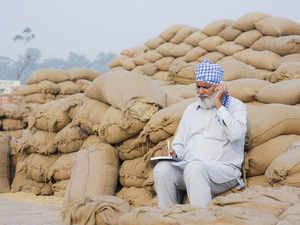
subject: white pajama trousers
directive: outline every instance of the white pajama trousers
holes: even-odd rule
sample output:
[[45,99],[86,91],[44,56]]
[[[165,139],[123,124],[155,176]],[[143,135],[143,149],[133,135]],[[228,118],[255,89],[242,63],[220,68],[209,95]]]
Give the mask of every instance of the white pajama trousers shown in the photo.
[[207,207],[207,204],[211,201],[213,196],[224,192],[236,186],[238,183],[236,179],[228,181],[224,183],[216,183],[211,180],[207,171],[209,168],[203,163],[199,161],[195,162],[191,162],[187,164],[183,170],[178,167],[173,165],[170,161],[161,161],[157,163],[154,169],[154,179],[156,191],[157,192],[158,204],[159,207],[166,207],[173,204],[180,204],[182,200],[182,191],[186,190],[189,200],[192,205],[203,207]]

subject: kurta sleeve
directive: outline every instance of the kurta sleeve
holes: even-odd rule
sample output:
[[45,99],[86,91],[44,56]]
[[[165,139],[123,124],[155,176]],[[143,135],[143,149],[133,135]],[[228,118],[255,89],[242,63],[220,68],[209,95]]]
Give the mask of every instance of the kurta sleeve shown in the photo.
[[237,104],[233,106],[233,110],[231,111],[227,111],[225,107],[221,106],[217,111],[217,115],[220,120],[226,134],[229,140],[233,142],[234,141],[241,139],[246,134],[247,126],[247,114],[246,107],[242,102],[241,104]]

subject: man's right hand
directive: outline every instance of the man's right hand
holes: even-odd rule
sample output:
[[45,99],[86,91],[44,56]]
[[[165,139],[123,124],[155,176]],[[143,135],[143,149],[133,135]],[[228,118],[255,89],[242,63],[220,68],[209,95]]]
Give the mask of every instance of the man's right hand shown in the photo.
[[168,149],[167,145],[166,148],[165,146],[162,150],[162,155],[165,156],[169,156],[170,155],[174,158],[178,157],[177,156],[176,152],[172,149]]

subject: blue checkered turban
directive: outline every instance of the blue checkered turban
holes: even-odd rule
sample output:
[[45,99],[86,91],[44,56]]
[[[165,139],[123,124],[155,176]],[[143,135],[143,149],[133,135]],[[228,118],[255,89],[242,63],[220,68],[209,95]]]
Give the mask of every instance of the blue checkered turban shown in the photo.
[[[217,85],[221,83],[223,79],[224,73],[223,69],[217,64],[214,64],[207,60],[204,60],[204,61],[196,66],[195,73],[196,77],[196,81],[203,81],[212,84]],[[223,107],[224,106],[227,110],[229,106],[229,102],[230,98],[228,92],[224,97],[222,103]]]

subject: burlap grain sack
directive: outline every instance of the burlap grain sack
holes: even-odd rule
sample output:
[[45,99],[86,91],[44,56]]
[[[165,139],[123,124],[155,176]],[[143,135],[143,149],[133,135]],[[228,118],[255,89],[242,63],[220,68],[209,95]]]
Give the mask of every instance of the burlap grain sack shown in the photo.
[[15,91],[15,94],[18,95],[24,96],[33,94],[37,93],[48,94],[58,94],[60,90],[60,88],[56,83],[49,81],[45,80],[38,83],[33,84],[29,85],[25,85]]
[[224,71],[224,81],[229,81],[238,79],[243,78],[254,78],[259,79],[259,77],[257,77],[255,72],[256,72],[254,67],[246,64],[246,63],[240,61],[235,59],[231,59],[226,60],[223,60],[219,62],[218,63]]
[[104,116],[109,107],[107,104],[91,99],[89,99],[83,103],[77,110],[74,115],[72,122],[73,127],[74,126],[78,126],[88,133],[91,134],[95,133],[96,131],[99,127],[101,123],[104,118]]
[[173,46],[172,47],[170,50],[170,56],[177,57],[185,56],[193,47],[190,45],[183,42],[184,43],[177,44]]
[[65,203],[75,202],[80,201],[86,198],[89,198],[106,195],[114,195],[117,183],[119,163],[119,161],[116,150],[110,145],[105,143],[101,143],[92,146],[86,150],[81,150],[75,154],[74,165],[72,169],[71,177],[70,182],[67,189],[65,197]]
[[46,131],[57,132],[59,131],[67,125],[71,120],[69,113],[70,112],[72,108],[76,107],[78,104],[79,100],[73,99],[75,100],[69,99],[71,100],[65,99],[60,99],[48,103],[43,105],[41,105],[32,112],[29,118],[29,125],[28,123],[29,128],[35,127],[42,130]]
[[74,224],[81,225],[88,225],[97,224],[102,225],[106,224],[113,225],[118,225],[119,217],[124,214],[130,211],[131,208],[127,201],[118,198],[113,196],[96,196],[98,197],[84,199],[83,201],[65,205],[61,213],[62,217],[61,223],[64,225],[70,225]]
[[265,175],[266,178],[269,183],[274,185],[278,184],[283,185],[287,185],[291,186],[300,187],[300,148],[299,146],[297,147],[292,149],[284,153],[279,156],[274,160],[272,162],[266,170]]
[[140,105],[136,104],[136,108],[137,112],[141,117],[140,118],[136,117],[132,117],[125,114],[121,111],[112,107],[107,110],[104,116],[101,124],[98,130],[98,135],[104,140],[109,143],[114,144],[119,143],[129,138],[134,136],[140,132],[143,128],[148,120],[152,117],[152,115],[158,111],[158,108],[156,108],[151,105]]
[[241,31],[237,29],[232,26],[229,26],[227,27],[217,35],[221,37],[225,40],[228,41],[233,41],[242,33]]
[[52,165],[49,169],[47,175],[47,176],[50,181],[52,177],[53,177],[55,181],[57,181],[66,180],[71,178],[71,171],[74,164],[74,158],[76,153],[68,153],[66,154],[62,154]]
[[176,32],[175,36],[170,40],[171,43],[178,44],[184,41],[184,39],[191,35],[194,32],[198,30],[198,29],[193,27],[185,26],[185,27]]
[[267,141],[280,135],[289,134],[293,134],[300,135],[300,108],[296,106],[292,106],[280,104],[266,104],[262,106],[247,105],[248,125],[248,137],[251,139],[250,148],[253,148]]
[[269,50],[274,52],[282,56],[289,55],[287,54],[299,53],[300,51],[300,35],[288,35],[290,36],[278,37],[274,37],[266,36],[260,39],[254,43],[251,47],[252,49],[260,51],[265,50]]
[[256,29],[265,35],[277,36],[290,35],[299,35],[300,33],[300,24],[297,23],[288,19],[279,17],[268,17],[255,23],[255,25]]
[[155,37],[149,40],[144,44],[151,49],[155,49],[161,45],[165,43],[165,41],[162,37],[159,36]]
[[159,88],[168,94],[166,95],[175,96],[186,99],[187,98],[191,98],[195,96],[196,94],[196,89],[195,84],[187,85],[182,85],[179,84],[175,85],[161,86],[163,87]]
[[284,56],[282,59],[282,64],[288,62],[300,62],[300,54],[298,53],[299,54],[295,53],[297,54],[292,54]]
[[234,57],[239,60],[251,65],[259,69],[276,70],[279,66],[281,61],[281,57],[277,54],[270,51],[255,51],[251,49],[247,49],[242,51],[241,51],[234,54]]
[[10,149],[9,142],[9,137],[4,135],[2,136],[1,134],[0,139],[0,167],[1,165],[0,172],[0,193],[9,192],[10,190],[10,183],[9,181],[10,175],[9,171],[10,173],[9,167],[10,169],[9,153]]
[[267,181],[264,175],[259,175],[261,176],[255,176],[247,178],[247,186],[249,187],[256,186],[271,187],[271,186]]
[[284,80],[297,79],[299,79],[300,77],[300,62],[285,62],[281,64],[276,71],[275,71],[269,76],[269,80],[272,82],[276,82]]
[[159,70],[168,71],[170,66],[174,59],[174,57],[164,57],[155,62],[155,64],[154,64]]
[[55,100],[55,95],[49,94],[45,94],[38,93],[29,95],[23,97],[25,103],[33,103],[44,104],[49,102]]
[[245,47],[249,47],[259,39],[263,36],[259,31],[255,30],[250,30],[248,31],[243,33],[238,36],[234,41],[237,44],[239,44]]
[[176,104],[170,106],[160,111],[153,115],[153,116],[144,128],[142,132],[140,133],[138,138],[135,142],[133,146],[147,145],[151,143],[155,144],[171,136],[173,136],[176,131],[178,125],[185,110],[191,103],[195,101],[195,98],[189,98],[191,99],[186,99]]
[[195,69],[198,62],[197,63],[193,62],[194,63],[188,63],[184,65],[182,69],[177,73],[175,73],[173,80],[177,83],[181,83],[177,81],[181,78],[188,79],[190,82],[188,84],[194,83],[195,79]]
[[265,87],[261,89],[260,90],[256,95],[256,99],[261,102],[266,103],[278,103],[282,104],[293,105],[299,103],[300,103],[300,79],[292,79],[294,80],[289,80],[283,81],[273,84],[272,83]]
[[38,83],[45,80],[50,81],[55,83],[59,83],[65,81],[70,80],[70,79],[69,75],[65,72],[61,70],[57,69],[41,69],[34,71],[29,77],[26,82],[26,84],[31,84]]
[[150,49],[146,46],[142,45],[141,46],[137,46],[135,47],[122,50],[120,54],[122,55],[120,56],[127,56],[126,58],[130,57],[130,58],[138,56],[148,51]]
[[59,197],[64,197],[66,189],[67,189],[67,186],[70,180],[69,179],[67,180],[63,180],[59,181],[52,185],[52,189],[54,193],[54,196]]
[[128,139],[122,142],[116,146],[117,150],[118,150],[118,154],[121,160],[128,160],[137,158],[142,156],[146,153],[147,149],[148,148],[138,147],[132,147],[132,145],[135,141],[137,137],[138,136],[134,136],[134,137]]
[[230,42],[225,42],[222,44],[217,46],[216,49],[220,52],[224,53],[226,55],[232,55],[237,52],[244,50],[245,48],[244,46],[237,44],[232,41],[228,41]]
[[162,55],[155,50],[150,50],[140,56],[141,57],[147,61],[148,62],[154,63],[155,62],[163,57]]
[[254,29],[255,29],[255,23],[265,18],[270,17],[270,15],[264,13],[256,12],[251,12],[244,15],[239,18],[233,23],[233,27],[234,27],[243,31],[248,31]]
[[166,71],[158,71],[160,72],[156,72],[151,78],[155,80],[170,81],[172,80],[172,76],[170,76],[170,72]]
[[279,136],[274,138],[260,145],[255,147],[248,152],[246,160],[248,161],[249,168],[247,171],[247,176],[251,176],[249,177],[263,175],[265,172],[267,168],[272,162],[275,159],[280,155],[286,152],[291,145],[295,142],[300,141],[300,136],[296,135],[281,135]]
[[58,159],[59,155],[51,155],[47,156],[35,153],[31,154],[30,154],[28,158],[26,158],[24,166],[26,177],[33,180],[37,182],[44,182],[48,181],[47,175],[50,167]]
[[1,121],[2,125],[2,129],[5,131],[20,130],[24,129],[27,125],[27,123],[26,122],[22,120],[10,119],[4,119]]
[[133,70],[133,71],[137,69],[139,68],[137,67],[145,64],[149,62],[147,60],[143,58],[143,54],[135,58],[132,58],[132,60],[136,66]]
[[79,87],[79,91],[82,92],[84,92],[92,82],[88,80],[83,79],[80,79],[76,80],[75,84]]
[[88,136],[88,133],[78,126],[75,126],[70,123],[60,131],[57,134],[55,138],[55,142],[58,150],[63,153],[67,153],[79,151],[84,141]]
[[109,65],[109,66],[111,69],[114,68],[118,67],[122,67],[121,61],[122,59],[126,59],[129,57],[124,55],[120,55],[118,56],[117,56],[114,58],[112,60]]
[[212,62],[213,63],[215,63],[222,59],[225,55],[222,53],[215,51],[213,52],[209,52],[206,54],[202,56],[197,60],[200,62],[201,62],[205,60],[208,60]]
[[[151,63],[147,63],[142,66],[139,66],[139,70],[141,70],[141,74],[149,76],[151,76],[155,74],[157,70],[157,66],[156,68],[155,64]],[[137,71],[132,71],[135,72]]]
[[207,39],[207,35],[205,35],[202,31],[198,30],[199,31],[196,31],[187,37],[184,41],[186,43],[196,47],[197,45],[198,47],[199,42],[205,39],[206,37]]
[[281,215],[280,216],[280,220],[278,224],[279,225],[285,225],[283,224],[291,225],[293,224],[298,225],[300,220],[300,214],[299,216],[300,207],[300,203],[296,203],[296,204],[290,207]]
[[58,92],[62,95],[71,95],[77,93],[81,92],[80,91],[80,88],[76,85],[77,84],[71,81],[66,81],[64,82],[58,83],[59,89],[60,87],[60,92]]
[[101,74],[93,70],[86,68],[72,68],[66,71],[70,75],[71,79],[71,80],[76,81],[82,79],[92,81],[97,78],[97,77],[101,75]]
[[216,47],[219,45],[223,44],[225,41],[224,39],[218,36],[212,36],[210,37],[209,37],[199,42],[199,46],[207,50],[208,51],[217,51]]
[[130,58],[124,58],[120,60],[121,66],[126,70],[131,70],[135,68],[136,66],[132,59]]
[[258,92],[263,88],[270,84],[270,82],[262,80],[256,79],[250,79],[244,78],[246,79],[241,79],[233,80],[228,82],[224,82],[231,96],[232,96],[244,102],[248,102],[255,101],[255,97]]
[[219,20],[212,22],[208,24],[203,28],[202,32],[209,36],[214,36],[218,34],[222,31],[228,26],[232,25],[233,21],[231,20],[226,19],[222,20]]
[[185,27],[184,25],[178,24],[176,25],[174,25],[168,28],[161,33],[160,36],[161,37],[166,41],[168,41],[172,39],[176,34],[178,31]]
[[199,47],[196,47],[190,50],[183,58],[184,61],[188,62],[195,61],[202,56],[208,52],[204,49],[198,46]]
[[146,190],[142,188],[130,187],[124,187],[115,195],[118,197],[127,201],[132,207],[151,206],[155,206],[156,204],[154,197],[154,194],[150,191]]
[[99,136],[94,135],[90,135],[83,143],[81,149],[87,149],[92,146],[99,143],[103,142]]
[[0,117],[2,118],[19,119],[23,119],[28,116],[28,115],[30,111],[26,106],[19,106],[15,104],[2,104],[0,107]]
[[156,50],[157,51],[161,54],[166,57],[171,56],[172,56],[172,49],[176,47],[178,45],[176,45],[172,43],[166,42],[168,43],[165,43],[159,46]]
[[153,172],[153,165],[145,162],[144,157],[140,157],[135,159],[129,160],[125,160],[122,164],[119,172],[120,182],[122,186],[128,187],[132,187],[143,188],[146,181]]

